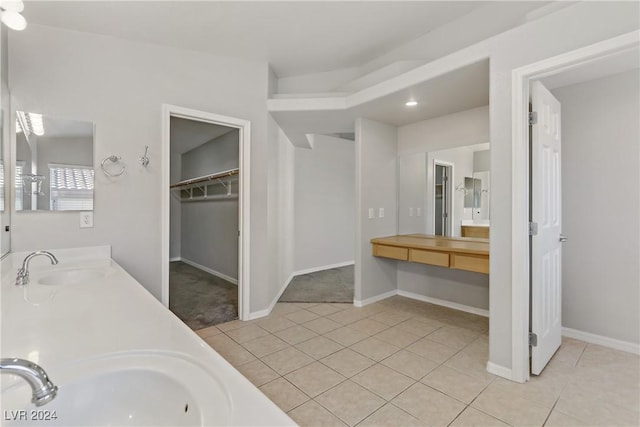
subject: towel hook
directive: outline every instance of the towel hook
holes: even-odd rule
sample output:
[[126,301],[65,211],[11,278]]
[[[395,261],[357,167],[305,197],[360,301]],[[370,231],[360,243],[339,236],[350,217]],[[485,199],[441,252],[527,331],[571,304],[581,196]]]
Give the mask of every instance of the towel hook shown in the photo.
[[122,175],[125,171],[126,167],[123,165],[121,166],[121,170],[115,173],[109,172],[108,168],[105,165],[106,162],[109,161],[113,163],[117,163],[120,162],[121,158],[120,156],[112,155],[103,159],[101,163],[101,167],[105,175],[109,176],[110,177],[116,177]]
[[139,160],[140,164],[144,167],[147,167],[149,163],[150,160],[147,154],[148,153],[149,145],[145,146],[145,150],[144,155],[139,158]]

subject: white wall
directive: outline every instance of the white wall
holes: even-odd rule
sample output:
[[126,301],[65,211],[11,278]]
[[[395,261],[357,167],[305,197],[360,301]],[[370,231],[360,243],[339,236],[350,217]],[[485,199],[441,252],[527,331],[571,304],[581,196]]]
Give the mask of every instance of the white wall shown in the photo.
[[[434,230],[433,195],[433,159],[454,163],[454,176],[452,182],[454,189],[467,176],[472,176],[474,152],[464,146],[489,142],[489,106],[484,106],[404,126],[398,128],[398,150],[400,162],[400,172],[406,175],[407,162],[413,163],[413,167],[421,167],[423,172],[417,178],[422,181],[419,189],[409,190],[418,203],[421,196],[424,200],[423,216],[418,218],[414,209],[414,217],[409,217],[408,206],[402,206],[402,195],[407,192],[407,185],[403,184],[399,191],[401,195],[401,210],[399,214],[399,233],[417,232],[433,234]],[[424,297],[438,299],[486,311],[489,307],[488,275],[458,271],[411,263],[398,263],[397,280],[398,290]],[[471,219],[471,209],[464,209],[464,193],[454,190],[453,228],[455,237],[460,235],[460,220]]]
[[[239,206],[237,197],[227,199],[198,202],[185,202],[181,203],[180,230],[180,257],[183,261],[195,263],[205,268],[209,271],[227,278],[238,280],[238,213]],[[182,154],[181,165],[181,180],[199,177],[214,173],[237,168],[239,164],[239,131],[236,129]],[[207,191],[225,194],[227,190],[221,185],[209,186]],[[231,192],[238,195],[238,179],[231,181]]]
[[[161,187],[161,105],[165,103],[251,120],[251,279],[255,279],[251,294],[250,309],[256,311],[266,308],[273,297],[275,285],[265,280],[269,266],[264,254],[268,252],[267,229],[267,121],[266,102],[268,68],[266,64],[211,56],[205,54],[148,44],[136,43],[98,35],[62,30],[30,24],[28,31],[12,33],[10,37],[10,86],[20,109],[42,112],[47,115],[93,121],[96,125],[95,159],[97,164],[107,155],[120,155],[127,166],[126,174],[110,180],[97,169],[94,228],[80,230],[77,213],[47,213],[39,215],[15,214],[13,220],[13,251],[112,244],[114,258],[154,295],[159,299],[161,290],[161,193],[168,190]],[[144,151],[145,144],[149,146],[150,165],[145,169],[137,161]]]
[[278,163],[277,167],[278,189],[278,200],[277,229],[274,231],[277,233],[278,251],[280,262],[276,281],[281,287],[278,293],[278,298],[284,290],[284,286],[288,284],[295,270],[294,266],[295,258],[295,211],[294,202],[295,180],[295,146],[291,143],[282,130],[275,126],[278,130],[276,138],[278,149]]
[[[512,210],[511,200],[512,172],[512,71],[516,68],[603,40],[635,30],[640,27],[639,6],[636,2],[579,2],[540,19],[523,25],[452,54],[450,60],[464,65],[472,58],[490,57],[490,125],[491,157],[491,230],[490,249],[491,253],[490,268],[490,363],[505,375],[509,375],[512,363],[512,268],[511,264],[512,246],[511,220]],[[428,45],[415,44],[403,50],[404,54],[419,58],[421,53],[428,54]]]
[[[397,227],[397,169],[396,165],[397,149],[397,127],[365,119],[358,118],[355,125],[356,173],[356,246],[354,299],[357,305],[389,292],[395,292],[397,288],[397,261],[372,256],[372,247],[370,242],[371,238],[395,235]],[[368,208],[374,208],[374,219],[368,219]],[[384,208],[384,218],[379,217],[379,208]]]
[[488,105],[403,126],[398,128],[398,155],[436,151],[463,146],[489,142],[490,138],[489,133],[490,113]]
[[563,232],[570,238],[563,246],[563,287],[562,326],[581,331],[638,344],[640,340],[640,311],[637,306],[640,299],[640,262],[639,237],[640,199],[638,188],[640,184],[640,107],[640,74],[636,70],[584,83],[569,86],[552,91],[562,104],[562,174]]
[[295,148],[294,210],[295,256],[295,271],[311,270],[354,261],[355,249],[355,149],[353,141],[320,135],[316,135],[312,149]]
[[427,218],[427,209],[434,204],[428,201],[427,194],[427,152],[408,154],[398,156],[398,234],[410,234],[419,233],[426,234],[428,229]]

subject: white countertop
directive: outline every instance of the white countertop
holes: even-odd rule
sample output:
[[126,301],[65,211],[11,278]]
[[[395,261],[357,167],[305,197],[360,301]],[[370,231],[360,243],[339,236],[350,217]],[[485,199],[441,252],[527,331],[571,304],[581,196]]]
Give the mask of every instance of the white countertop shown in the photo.
[[[229,425],[296,425],[291,419],[225,360],[158,301],[111,258],[109,246],[76,250],[50,250],[61,262],[53,267],[45,257],[34,258],[30,268],[32,282],[22,288],[14,285],[16,271],[27,253],[10,254],[13,259],[2,261],[1,307],[2,357],[24,358],[39,364],[47,371],[54,382],[56,369],[101,354],[135,350],[152,350],[178,352],[193,358],[210,369],[225,387],[233,407]],[[105,268],[110,272],[106,276],[83,283],[59,285],[41,285],[36,282],[39,274],[73,266]],[[14,377],[3,375],[2,391],[15,382]]]

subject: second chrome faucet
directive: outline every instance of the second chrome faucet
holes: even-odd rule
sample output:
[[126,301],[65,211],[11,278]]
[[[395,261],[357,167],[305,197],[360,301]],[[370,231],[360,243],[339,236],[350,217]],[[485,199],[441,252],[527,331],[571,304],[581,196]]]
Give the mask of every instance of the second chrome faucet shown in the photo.
[[24,260],[22,266],[18,271],[15,284],[17,286],[23,286],[29,283],[29,273],[28,269],[29,261],[33,258],[40,255],[47,256],[50,260],[52,265],[58,264],[57,258],[51,253],[47,251],[37,251],[28,255]]

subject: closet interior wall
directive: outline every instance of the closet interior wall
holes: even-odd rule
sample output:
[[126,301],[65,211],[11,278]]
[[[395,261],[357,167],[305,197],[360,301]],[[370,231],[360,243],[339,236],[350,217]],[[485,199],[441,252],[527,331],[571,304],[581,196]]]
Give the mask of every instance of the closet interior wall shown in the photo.
[[[238,276],[238,208],[238,174],[233,177],[217,179],[193,189],[194,198],[201,198],[196,201],[190,201],[186,191],[176,187],[172,189],[171,206],[171,228],[170,257],[172,261],[180,260],[237,284]],[[228,132],[184,152],[180,150],[181,142],[172,140],[171,184],[239,168],[239,130],[230,128]],[[217,195],[209,199],[202,199],[200,195],[205,185],[209,194],[214,193]],[[229,192],[229,197],[224,196]]]

